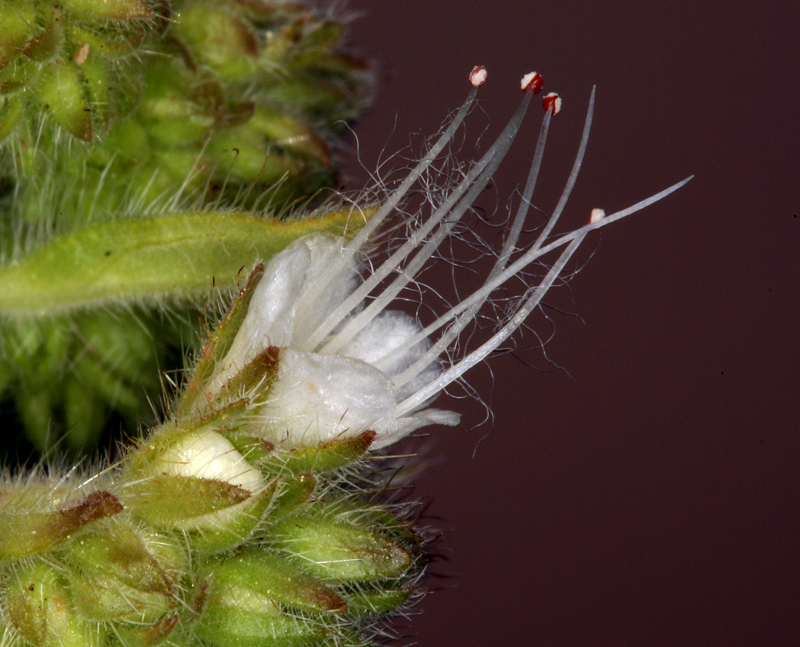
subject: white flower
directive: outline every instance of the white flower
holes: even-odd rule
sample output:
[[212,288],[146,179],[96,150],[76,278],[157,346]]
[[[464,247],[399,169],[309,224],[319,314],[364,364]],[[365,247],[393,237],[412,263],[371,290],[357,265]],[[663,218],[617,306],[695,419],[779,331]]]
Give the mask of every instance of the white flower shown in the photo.
[[[536,242],[522,250],[517,245],[537,178],[550,121],[556,111],[550,94],[544,101],[545,116],[527,184],[519,208],[484,286],[424,328],[408,314],[389,309],[393,300],[411,284],[487,184],[515,138],[533,93],[541,89],[541,77],[535,75],[536,82],[522,83],[526,92],[523,102],[495,143],[450,192],[434,202],[428,218],[414,217],[408,226],[408,237],[382,264],[370,269],[366,252],[386,227],[399,204],[449,142],[473,104],[477,87],[427,154],[351,241],[325,234],[301,238],[269,262],[254,293],[247,314],[230,349],[210,384],[210,393],[217,392],[250,361],[271,346],[281,348],[276,380],[271,384],[267,400],[255,413],[259,435],[281,448],[308,446],[373,430],[377,435],[373,448],[386,446],[429,424],[456,425],[460,419],[457,413],[430,408],[431,399],[502,344],[537,306],[588,232],[650,205],[683,185],[687,180],[620,212],[606,216],[594,209],[589,224],[559,237],[550,236],[577,178],[586,147],[593,111],[593,91],[579,152],[560,202]],[[455,351],[459,337],[494,291],[531,264],[562,248],[546,275],[517,299],[490,339],[468,353]]]

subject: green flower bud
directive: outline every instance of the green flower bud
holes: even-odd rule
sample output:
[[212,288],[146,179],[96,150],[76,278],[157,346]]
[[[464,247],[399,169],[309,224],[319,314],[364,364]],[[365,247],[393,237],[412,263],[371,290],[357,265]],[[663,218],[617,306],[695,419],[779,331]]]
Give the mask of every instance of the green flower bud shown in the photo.
[[67,11],[79,19],[95,22],[110,20],[126,21],[134,19],[150,18],[153,13],[148,4],[140,0],[60,0]]
[[157,622],[147,626],[123,625],[115,629],[116,633],[119,638],[121,644],[127,647],[153,647],[159,644],[172,634],[178,623],[179,619],[179,615],[172,615],[164,618]]
[[[331,589],[284,559],[262,550],[248,549],[232,557],[218,558],[204,563],[203,570],[205,579],[213,583],[209,593],[210,599],[225,588],[251,591],[255,594],[268,597],[274,607],[276,603],[307,611],[328,612],[338,612],[346,610],[346,602]],[[223,602],[223,606],[235,606],[232,604]]]
[[110,523],[85,532],[66,545],[63,557],[66,564],[71,567],[67,576],[75,609],[85,618],[98,621],[122,621],[154,623],[170,611],[174,604],[175,584],[153,554],[149,553],[142,537],[128,524]]
[[272,453],[268,459],[261,462],[263,470],[280,472],[285,470],[295,474],[327,472],[355,463],[365,455],[376,436],[375,432],[366,431],[356,437],[330,441],[316,446],[295,448],[287,452]]
[[289,551],[307,571],[323,580],[340,582],[396,579],[405,576],[414,563],[411,555],[397,543],[390,540],[373,530],[365,530],[343,522],[336,523],[309,517],[292,517],[273,526],[271,530],[274,543]]
[[17,571],[9,584],[6,594],[8,612],[12,623],[26,641],[35,647],[98,647],[102,644],[104,632],[100,626],[92,626],[82,621],[72,608],[67,583],[56,574],[50,565],[40,562],[33,567]]

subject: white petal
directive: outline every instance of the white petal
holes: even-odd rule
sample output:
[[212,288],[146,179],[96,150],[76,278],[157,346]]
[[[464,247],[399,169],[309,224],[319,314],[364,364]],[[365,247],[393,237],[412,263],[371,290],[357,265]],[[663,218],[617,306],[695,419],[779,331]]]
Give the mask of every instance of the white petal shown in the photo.
[[263,480],[259,471],[250,465],[228,440],[216,432],[207,431],[199,434],[188,434],[172,445],[159,456],[158,470],[172,476],[187,476],[222,481],[241,487],[251,492],[259,491],[263,485]]
[[[342,355],[360,359],[370,364],[375,364],[380,359],[405,343],[419,332],[421,328],[417,321],[408,314],[397,311],[385,311],[374,319],[352,340],[338,352]],[[425,353],[431,346],[430,341],[426,339],[413,346],[382,368],[383,372],[391,378],[403,372]],[[441,371],[439,364],[435,362],[406,384],[396,394],[398,400],[402,400],[411,395],[438,376]]]
[[262,277],[253,294],[247,314],[228,353],[210,384],[209,393],[216,393],[234,375],[258,355],[270,346],[289,347],[298,333],[304,335],[310,332],[355,289],[358,279],[358,274],[354,267],[345,268],[309,312],[309,316],[302,320],[297,320],[296,314],[303,295],[317,278],[324,273],[341,249],[342,239],[328,234],[309,235],[296,241],[274,257],[266,266]]
[[[305,307],[305,299],[300,298],[298,312],[305,313],[295,322],[294,341],[296,346],[309,336],[357,287],[361,280],[354,261],[338,271],[338,276],[331,280],[323,293],[315,297],[310,307]],[[301,294],[305,294],[316,281],[330,271],[342,254],[343,239],[329,234],[317,234],[308,236],[303,239],[311,254],[311,262],[305,277],[305,281]]]
[[393,444],[420,428],[431,425],[457,426],[460,421],[460,414],[451,411],[436,409],[424,409],[413,414],[399,418],[393,419],[381,426],[379,434],[371,447],[373,449],[379,449]]
[[360,360],[333,355],[315,354],[286,349],[282,352],[277,378],[270,391],[269,399],[259,413],[260,425],[265,438],[282,448],[309,446],[339,438],[354,437],[368,429],[380,433],[392,419],[396,406],[396,398],[390,381],[387,376],[377,369]]

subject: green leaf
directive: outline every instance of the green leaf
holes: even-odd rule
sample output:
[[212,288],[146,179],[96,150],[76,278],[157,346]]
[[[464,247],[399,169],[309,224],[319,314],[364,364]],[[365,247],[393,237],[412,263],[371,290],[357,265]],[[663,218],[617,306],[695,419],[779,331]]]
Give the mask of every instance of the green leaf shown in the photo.
[[187,298],[205,290],[234,284],[242,268],[251,266],[256,260],[269,258],[297,238],[316,232],[343,233],[351,212],[335,212],[323,217],[285,222],[264,219],[256,216],[212,213],[195,213],[126,220],[89,226],[55,240],[0,270],[0,314],[52,314],[115,301],[124,302],[160,297]]

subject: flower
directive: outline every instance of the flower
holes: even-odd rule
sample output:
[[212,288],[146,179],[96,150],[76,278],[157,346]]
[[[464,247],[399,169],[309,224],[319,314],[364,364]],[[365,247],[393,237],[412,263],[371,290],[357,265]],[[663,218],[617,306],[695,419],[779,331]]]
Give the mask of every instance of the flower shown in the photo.
[[[425,327],[412,316],[390,308],[394,300],[408,288],[444,242],[454,235],[454,228],[492,177],[515,138],[533,95],[542,89],[543,81],[537,73],[526,74],[521,84],[525,97],[513,117],[486,154],[469,168],[461,181],[444,195],[426,201],[432,212],[427,218],[415,213],[404,225],[408,234],[381,264],[371,266],[369,252],[390,224],[404,197],[415,184],[424,182],[425,172],[449,142],[472,106],[478,88],[486,79],[485,69],[477,68],[469,75],[474,87],[465,103],[433,146],[352,240],[318,233],[301,239],[273,258],[265,268],[234,341],[206,388],[206,399],[211,399],[255,358],[269,349],[279,349],[277,368],[266,395],[254,409],[254,426],[260,438],[284,449],[311,446],[372,431],[377,435],[372,448],[386,447],[422,427],[433,424],[457,425],[460,417],[456,413],[429,407],[434,397],[473,366],[482,361],[520,327],[558,277],[589,232],[646,207],[682,186],[688,179],[622,211],[606,216],[601,209],[593,209],[587,225],[559,237],[551,233],[567,202],[583,161],[593,114],[594,90],[591,99],[581,142],[570,177],[557,206],[535,243],[523,249],[517,247],[538,175],[550,122],[561,106],[560,97],[550,92],[543,102],[545,114],[529,177],[520,204],[494,265],[482,287]],[[458,352],[459,338],[495,291],[530,265],[557,250],[562,250],[543,278],[517,298],[490,338],[471,352]]]

